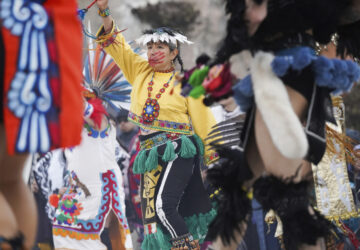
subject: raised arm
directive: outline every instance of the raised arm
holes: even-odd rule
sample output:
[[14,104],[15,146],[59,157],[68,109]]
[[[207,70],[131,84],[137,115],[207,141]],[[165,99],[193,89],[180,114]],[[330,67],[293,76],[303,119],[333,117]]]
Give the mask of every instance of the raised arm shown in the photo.
[[[102,17],[103,22],[103,26],[106,33],[109,33],[111,31],[113,24],[113,17],[112,19],[111,15],[107,15],[109,16]],[[108,7],[108,1],[110,0],[97,0],[97,5],[100,11],[103,11],[107,9]]]
[[[101,16],[103,21],[103,25],[97,33],[98,41],[102,46],[106,52],[112,57],[119,67],[123,72],[125,77],[130,84],[134,84],[135,79],[138,74],[151,68],[150,67],[148,61],[139,55],[135,53],[131,47],[126,41],[122,34],[117,32],[113,18],[109,15]],[[108,0],[98,0],[97,3],[99,10],[106,13],[106,11],[108,8]]]

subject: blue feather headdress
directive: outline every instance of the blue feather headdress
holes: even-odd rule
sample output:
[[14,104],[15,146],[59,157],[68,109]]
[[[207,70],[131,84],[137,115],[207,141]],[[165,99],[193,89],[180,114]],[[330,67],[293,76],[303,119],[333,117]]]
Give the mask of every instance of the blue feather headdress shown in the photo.
[[83,77],[83,83],[86,89],[93,93],[102,100],[105,107],[112,118],[115,118],[122,109],[129,109],[130,105],[130,99],[131,85],[125,78],[121,70],[110,56],[98,46],[94,49],[90,49],[84,63]]

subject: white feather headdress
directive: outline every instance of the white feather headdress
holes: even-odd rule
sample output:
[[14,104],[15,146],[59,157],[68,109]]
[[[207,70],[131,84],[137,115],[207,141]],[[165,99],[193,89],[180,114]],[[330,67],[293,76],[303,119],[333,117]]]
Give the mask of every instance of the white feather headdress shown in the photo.
[[139,38],[135,40],[137,41],[136,42],[141,45],[145,45],[150,42],[159,42],[170,43],[176,46],[177,46],[177,41],[181,43],[192,44],[194,43],[190,41],[189,41],[186,36],[182,35],[167,28],[159,28],[149,31],[151,32],[147,32]]

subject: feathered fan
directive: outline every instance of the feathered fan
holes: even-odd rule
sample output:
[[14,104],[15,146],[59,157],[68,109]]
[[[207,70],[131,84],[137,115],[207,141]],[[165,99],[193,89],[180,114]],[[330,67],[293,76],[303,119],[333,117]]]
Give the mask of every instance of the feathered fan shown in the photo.
[[210,145],[214,147],[215,147],[215,145],[223,147],[225,147],[240,146],[241,142],[240,137],[241,132],[243,128],[244,122],[244,115],[242,114],[227,120],[219,123],[212,127],[212,131],[208,134],[208,137],[204,140],[209,141],[211,141]]
[[[129,82],[127,82],[122,72],[113,59],[102,50],[100,46],[98,46],[94,49],[90,48],[84,64],[84,68],[83,72],[84,78],[84,86],[94,92],[98,98],[102,99],[109,115],[114,119],[122,109],[129,109],[130,105],[130,98],[131,86]],[[133,50],[137,53],[141,52],[140,48],[136,48]]]
[[242,224],[247,222],[251,207],[251,203],[247,196],[247,193],[243,187],[244,182],[252,178],[252,173],[246,163],[243,152],[238,149],[241,143],[241,132],[244,126],[244,116],[240,115],[219,123],[213,127],[212,131],[208,136],[206,140],[211,140],[210,145],[220,154],[220,160],[211,168],[207,172],[207,178],[214,188],[221,190],[220,195],[216,198],[218,213],[210,225],[208,235],[210,239],[215,240],[219,235],[225,245],[230,244],[231,241],[236,239],[236,232],[242,233]]

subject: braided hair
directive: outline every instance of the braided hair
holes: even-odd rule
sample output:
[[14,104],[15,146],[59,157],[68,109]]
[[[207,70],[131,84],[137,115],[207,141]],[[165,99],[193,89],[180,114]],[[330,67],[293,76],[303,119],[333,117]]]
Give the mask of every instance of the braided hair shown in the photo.
[[[176,44],[169,42],[162,42],[168,45],[170,49],[170,51],[172,51],[176,49],[178,49],[178,53],[176,57],[174,58],[173,62],[175,63],[176,59],[177,60],[180,66],[182,74],[184,71],[183,61],[180,55],[180,44],[177,40]],[[144,31],[143,34],[152,34],[157,32],[162,33],[162,32],[166,33],[171,36],[175,36],[175,32],[181,34],[181,32],[173,30],[173,29],[166,27],[162,27],[154,29],[149,29]]]
[[[181,73],[185,72],[184,71],[183,61],[180,55],[180,46],[179,42],[177,42],[178,46],[177,45],[178,53],[174,60],[175,61],[177,60],[179,64],[181,69]],[[171,52],[173,49],[172,50],[170,46],[169,45]]]

